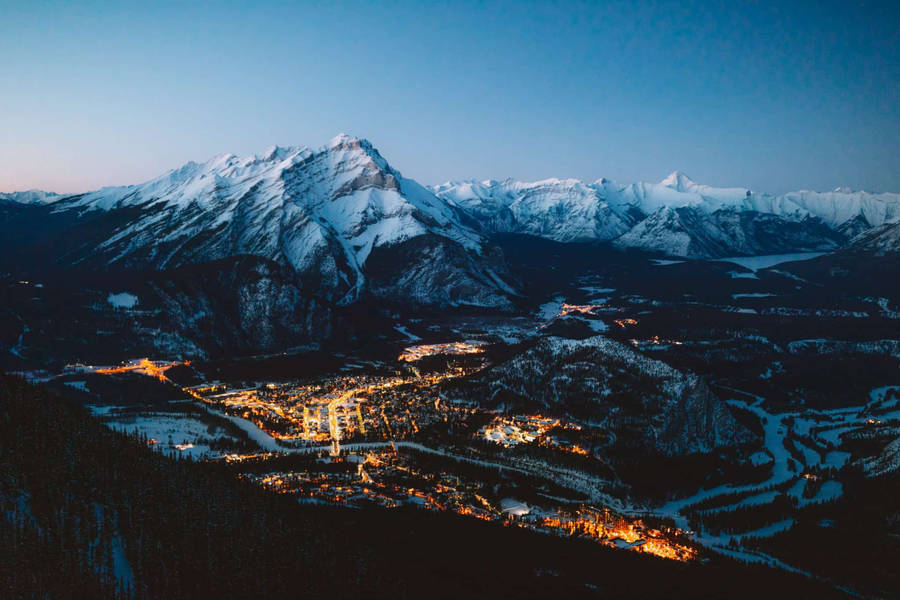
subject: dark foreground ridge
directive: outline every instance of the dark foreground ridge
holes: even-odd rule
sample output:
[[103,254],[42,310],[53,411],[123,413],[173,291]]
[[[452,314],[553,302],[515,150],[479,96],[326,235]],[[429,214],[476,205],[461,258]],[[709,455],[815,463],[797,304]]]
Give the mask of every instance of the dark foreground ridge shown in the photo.
[[560,539],[455,517],[414,511],[374,511],[305,506],[237,479],[227,466],[172,460],[152,451],[139,440],[108,430],[80,407],[14,377],[0,375],[0,555],[0,598],[182,598],[321,597],[338,598],[655,597],[755,598],[774,593],[781,597],[841,597],[839,592],[802,577],[758,567],[748,567],[717,558],[705,564],[683,564],[607,549],[588,542]]

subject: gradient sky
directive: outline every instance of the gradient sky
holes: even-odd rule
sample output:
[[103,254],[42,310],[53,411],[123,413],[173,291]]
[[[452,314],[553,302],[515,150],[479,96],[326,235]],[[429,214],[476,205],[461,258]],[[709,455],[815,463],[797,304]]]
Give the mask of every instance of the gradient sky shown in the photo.
[[34,188],[71,192],[143,181],[190,160],[204,160],[221,152],[256,153],[273,144],[320,146],[340,131],[367,138],[404,174],[427,184],[453,179],[576,177],[591,180],[604,176],[622,182],[657,181],[678,168],[704,184],[747,186],[757,190],[828,189],[841,185],[876,191],[900,191],[900,2],[785,2],[469,3],[465,2],[329,3],[225,2],[184,6],[178,3],[0,1],[0,191]]

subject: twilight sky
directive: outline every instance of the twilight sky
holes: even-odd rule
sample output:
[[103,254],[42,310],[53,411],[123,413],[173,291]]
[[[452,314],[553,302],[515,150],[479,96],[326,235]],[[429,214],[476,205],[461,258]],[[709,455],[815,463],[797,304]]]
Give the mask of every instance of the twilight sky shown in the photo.
[[678,168],[704,184],[745,186],[768,192],[847,186],[875,191],[900,191],[900,2],[630,2],[616,3],[322,2],[211,2],[188,7],[179,2],[65,2],[0,0],[0,192],[31,188],[73,192],[146,180],[190,160],[202,161],[222,152],[259,153],[272,144],[320,146],[340,131],[370,139],[395,168],[425,184],[454,179],[576,177],[591,180],[604,176],[622,182],[657,181]]

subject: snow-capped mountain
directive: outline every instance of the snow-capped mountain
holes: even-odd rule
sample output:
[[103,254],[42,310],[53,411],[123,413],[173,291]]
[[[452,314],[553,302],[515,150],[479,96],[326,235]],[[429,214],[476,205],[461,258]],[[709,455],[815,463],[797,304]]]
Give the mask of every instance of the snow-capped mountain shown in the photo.
[[493,232],[532,234],[564,242],[613,239],[627,231],[644,215],[633,211],[631,206],[614,196],[608,201],[597,187],[572,179],[564,180],[551,179],[530,183],[518,182],[514,180],[454,183],[448,182],[432,189],[440,197],[449,200],[469,213]]
[[834,250],[844,242],[845,238],[815,217],[805,216],[790,219],[771,214],[733,208],[721,209],[710,212],[695,206],[677,208],[663,207],[652,213],[633,228],[614,241],[616,245],[627,248],[632,247],[661,252],[667,255],[704,258],[743,255],[762,255],[801,251]]
[[900,220],[900,194],[872,194],[841,189],[824,193],[805,191],[776,195],[755,192],[746,188],[718,188],[696,183],[683,173],[674,172],[659,183],[638,183],[623,185],[602,179],[589,184],[576,179],[560,180],[554,179],[530,183],[511,181],[449,182],[433,188],[434,192],[466,211],[492,231],[526,233],[560,241],[615,240],[618,245],[658,251],[677,256],[715,257],[739,254],[753,254],[805,250],[833,249],[866,230]]
[[28,191],[8,192],[6,193],[0,192],[0,203],[5,202],[13,202],[23,204],[39,204],[53,202],[63,197],[62,195],[56,193],[39,190],[26,190]]
[[[249,254],[273,261],[295,272],[304,291],[344,304],[358,300],[364,293],[376,291],[382,296],[394,300],[402,296],[415,303],[505,306],[514,292],[504,278],[502,261],[476,230],[464,223],[465,215],[421,185],[395,171],[369,142],[340,134],[322,148],[274,147],[261,155],[240,157],[226,153],[203,163],[191,163],[140,185],[108,188],[64,199],[51,206],[54,214],[76,214],[84,217],[103,211],[115,216],[115,225],[96,245],[85,245],[73,254],[72,262],[97,264],[134,269],[169,269]],[[403,273],[416,272],[415,281],[403,281]]]

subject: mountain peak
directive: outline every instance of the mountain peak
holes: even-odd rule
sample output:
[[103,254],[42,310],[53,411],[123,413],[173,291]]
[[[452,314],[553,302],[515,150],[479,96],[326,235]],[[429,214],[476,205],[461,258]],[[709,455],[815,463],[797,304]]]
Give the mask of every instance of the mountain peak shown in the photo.
[[360,138],[349,135],[345,133],[340,133],[329,141],[326,148],[332,149],[345,146],[360,145],[367,142]]
[[691,179],[688,175],[683,172],[675,170],[659,183],[665,186],[681,191],[688,188],[695,186],[696,182]]

